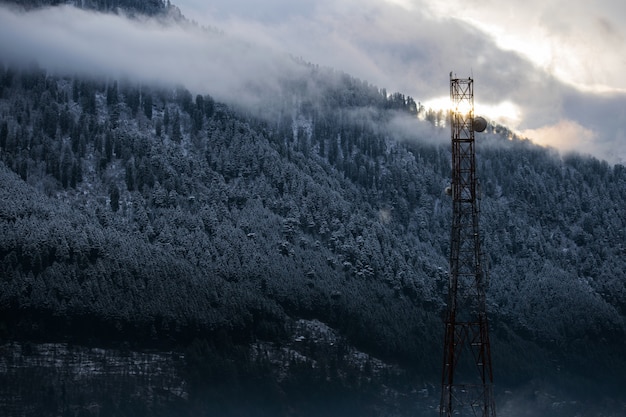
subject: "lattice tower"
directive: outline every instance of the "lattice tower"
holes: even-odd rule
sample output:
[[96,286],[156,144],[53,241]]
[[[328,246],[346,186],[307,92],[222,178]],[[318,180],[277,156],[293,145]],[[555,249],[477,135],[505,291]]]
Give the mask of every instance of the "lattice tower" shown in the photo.
[[481,242],[479,230],[479,218],[478,189],[475,165],[475,130],[473,82],[472,78],[463,79],[455,78],[450,74],[450,94],[452,105],[450,116],[452,151],[452,178],[450,190],[453,206],[453,215],[451,231],[449,284],[445,325],[443,370],[442,375],[442,393],[440,405],[440,417],[467,416],[496,417],[493,396],[493,380],[485,297],[486,277],[482,261]]

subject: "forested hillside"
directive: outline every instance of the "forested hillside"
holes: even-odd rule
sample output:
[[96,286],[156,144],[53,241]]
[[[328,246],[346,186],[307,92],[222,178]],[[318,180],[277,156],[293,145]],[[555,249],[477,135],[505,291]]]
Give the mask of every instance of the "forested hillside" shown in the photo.
[[28,10],[28,9],[62,5],[66,4],[81,8],[100,11],[101,12],[111,12],[115,13],[119,12],[152,16],[164,15],[172,6],[169,1],[165,2],[161,0],[21,0],[17,1],[5,0],[1,0],[0,4],[4,3],[17,5]]
[[[263,113],[215,101],[207,92],[195,95],[183,88],[154,87],[120,79],[93,79],[49,73],[35,65],[28,68],[0,65],[0,337],[4,340],[62,342],[93,345],[184,350],[210,341],[231,354],[259,343],[287,344],[299,319],[316,320],[332,328],[354,348],[406,370],[413,381],[439,383],[451,205],[444,191],[450,176],[449,134],[443,114],[424,109],[410,97],[384,90],[339,72],[302,63],[308,79],[283,83],[280,92],[266,99]],[[610,398],[620,398],[625,376],[626,252],[626,168],[586,156],[557,154],[514,136],[505,127],[493,125],[478,137],[478,174],[481,180],[481,222],[490,280],[488,295],[496,382],[503,388],[520,386],[534,379],[570,380],[575,392],[588,390],[591,381]]]

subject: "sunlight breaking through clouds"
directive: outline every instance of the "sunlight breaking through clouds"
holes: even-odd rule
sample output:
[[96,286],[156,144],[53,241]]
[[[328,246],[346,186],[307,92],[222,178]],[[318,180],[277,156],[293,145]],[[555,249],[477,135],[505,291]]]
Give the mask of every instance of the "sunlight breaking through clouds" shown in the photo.
[[574,151],[591,153],[596,134],[592,131],[583,127],[574,121],[568,120],[560,120],[557,124],[536,129],[531,129],[520,132],[523,136],[531,138],[537,143],[541,145],[556,148],[566,152]]
[[626,7],[622,1],[604,0],[596,2],[570,1],[515,0],[502,4],[487,2],[453,0],[445,2],[426,0],[426,4],[439,16],[455,19],[468,23],[487,34],[502,49],[519,53],[538,67],[566,83],[584,91],[603,93],[608,92],[626,92],[626,81],[622,75],[626,62],[623,58],[626,54],[626,31],[622,23],[626,15]]
[[[121,76],[165,83],[183,83],[189,90],[211,94],[222,100],[237,99],[258,100],[263,90],[275,90],[278,78],[294,76],[300,69],[288,55],[344,72],[392,92],[400,92],[434,108],[444,108],[438,101],[447,96],[449,71],[475,78],[476,113],[518,131],[534,133],[568,120],[591,134],[583,151],[616,162],[626,160],[623,132],[626,121],[626,79],[620,76],[626,69],[626,29],[619,23],[626,18],[626,3],[604,0],[590,4],[580,1],[545,4],[539,0],[511,1],[504,6],[491,2],[453,0],[444,3],[431,0],[306,0],[296,3],[285,0],[273,0],[259,4],[250,0],[215,0],[209,4],[199,0],[182,0],[176,3],[186,16],[218,31],[204,31],[197,28],[146,20],[138,22],[122,17],[92,13],[65,6],[22,14],[0,6],[0,52],[4,59],[18,58],[25,62],[36,60],[48,69]],[[557,144],[576,143],[563,136]],[[561,135],[572,134],[572,129],[563,129]]]
[[[471,76],[475,79],[477,111],[489,113],[485,116],[518,131],[530,132],[556,125],[563,120],[573,121],[586,132],[594,132],[587,147],[580,150],[614,162],[626,160],[626,148],[619,140],[625,118],[621,108],[626,108],[626,79],[620,76],[626,69],[626,31],[620,23],[626,19],[626,4],[615,0],[602,0],[598,2],[568,1],[514,0],[505,4],[493,1],[373,0],[304,1],[297,6],[286,0],[274,0],[264,8],[249,0],[214,0],[210,12],[201,0],[181,0],[182,11],[197,12],[199,21],[222,28],[228,33],[244,34],[317,64],[333,67],[393,92],[399,91],[432,108],[444,108],[448,105],[438,103],[448,90],[448,75],[451,70],[461,77]],[[569,143],[564,136],[558,143]]]
[[[518,105],[508,100],[495,103],[487,103],[475,102],[474,111],[476,116],[481,116],[489,121],[506,126],[514,130],[517,129],[523,117],[522,111]],[[429,109],[448,111],[451,105],[449,96],[441,96],[421,103],[427,111]]]

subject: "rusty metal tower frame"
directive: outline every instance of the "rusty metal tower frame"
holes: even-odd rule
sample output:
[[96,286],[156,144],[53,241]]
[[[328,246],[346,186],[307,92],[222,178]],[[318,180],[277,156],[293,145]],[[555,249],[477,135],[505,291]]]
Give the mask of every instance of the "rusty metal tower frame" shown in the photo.
[[453,215],[451,231],[449,286],[445,322],[444,353],[440,413],[441,417],[464,416],[496,417],[493,395],[493,378],[486,309],[485,293],[486,277],[482,261],[481,242],[479,228],[478,190],[475,165],[475,128],[474,111],[473,78],[461,79],[454,77],[450,73],[450,94],[452,105],[450,116],[452,151],[452,178],[450,190],[453,202]]

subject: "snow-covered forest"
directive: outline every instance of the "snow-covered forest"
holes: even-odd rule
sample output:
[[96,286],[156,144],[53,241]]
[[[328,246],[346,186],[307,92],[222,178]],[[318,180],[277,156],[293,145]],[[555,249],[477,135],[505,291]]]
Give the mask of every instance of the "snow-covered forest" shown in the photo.
[[[298,61],[307,77],[286,81],[262,103],[264,111],[218,102],[208,93],[195,95],[181,86],[156,86],[127,80],[51,73],[34,64],[27,68],[0,64],[0,342],[59,343],[140,350],[153,349],[185,353],[189,396],[178,406],[227,416],[230,402],[212,410],[205,394],[216,389],[207,379],[234,386],[232,396],[268,397],[251,380],[271,381],[272,415],[308,415],[321,380],[333,385],[324,395],[342,394],[345,403],[316,412],[332,415],[356,410],[364,415],[414,415],[438,402],[451,205],[444,191],[450,176],[449,133],[443,113],[424,108],[413,98],[393,93],[341,72]],[[588,156],[559,154],[515,136],[505,127],[493,124],[478,137],[478,174],[481,180],[481,224],[489,276],[488,300],[495,376],[500,405],[513,402],[503,391],[523,390],[531,383],[546,387],[570,385],[556,396],[579,401],[579,407],[623,406],[626,293],[626,169]],[[300,336],[302,321],[324,327],[324,337]],[[398,395],[382,394],[382,381]],[[1,354],[6,357],[15,345],[5,343]],[[156,408],[147,407],[141,413],[160,415]],[[543,411],[536,395],[527,400]],[[9,388],[0,406],[11,403]],[[367,402],[356,394],[374,392]],[[113,414],[123,406],[114,401]]]

